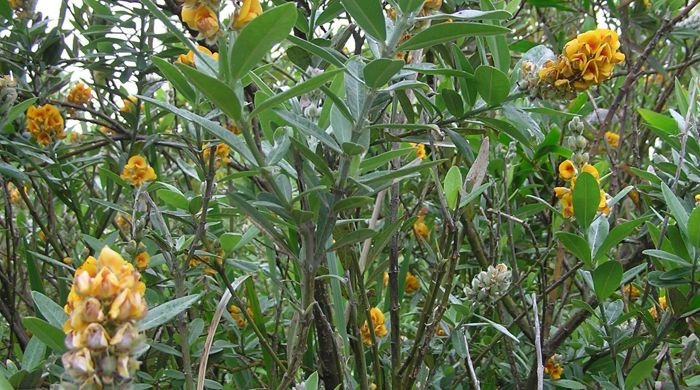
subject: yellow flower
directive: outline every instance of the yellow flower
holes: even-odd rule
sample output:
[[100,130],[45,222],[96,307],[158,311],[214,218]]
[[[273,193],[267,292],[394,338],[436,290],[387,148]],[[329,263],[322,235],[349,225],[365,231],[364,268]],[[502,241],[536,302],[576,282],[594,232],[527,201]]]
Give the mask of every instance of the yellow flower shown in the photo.
[[573,216],[573,199],[572,192],[568,192],[562,196],[560,200],[562,205],[562,214],[564,218],[569,218]]
[[[664,311],[668,309],[667,301],[665,296],[659,298],[658,306],[662,309],[660,310]],[[648,310],[652,317],[656,320],[658,320],[658,315],[656,307],[656,305],[654,305]]]
[[208,6],[204,4],[194,5],[186,5],[182,8],[181,13],[182,21],[188,25],[188,27],[199,32],[204,39],[210,40],[215,37],[219,32],[219,24],[217,14]]
[[424,144],[422,144],[410,143],[410,146],[416,149],[416,157],[420,159],[425,159],[426,155],[426,149]]
[[134,111],[135,106],[138,100],[137,96],[131,95],[124,99],[123,100],[122,106],[120,109],[121,112],[126,113],[133,113]]
[[[373,307],[370,311],[370,317],[374,332],[375,337],[384,337],[388,333],[384,324],[385,319],[383,313],[379,308]],[[367,321],[365,321],[360,330],[361,330],[362,339],[365,344],[371,345],[372,341],[371,334]]]
[[618,51],[620,44],[617,33],[608,29],[597,29],[579,34],[576,38],[568,42],[564,47],[564,57],[570,62],[572,67],[580,76],[575,82],[575,87],[579,90],[586,90],[590,85],[597,84],[611,77],[614,65],[624,61],[625,55]]
[[241,134],[241,129],[232,122],[230,121],[226,123],[226,128],[235,135],[237,135]]
[[246,25],[256,17],[262,14],[262,8],[260,4],[259,0],[243,0],[241,7],[237,10],[232,26],[234,29],[239,30],[246,26]]
[[429,228],[427,226],[422,220],[423,219],[420,219],[415,222],[413,226],[414,232],[417,236],[422,238],[426,240],[429,238],[430,232]]
[[[191,49],[186,55],[184,54],[179,55],[177,62],[179,62],[191,66],[195,66],[194,52]],[[203,46],[199,45],[197,47],[198,51],[199,51],[212,58],[218,61],[219,57],[219,53],[217,52],[212,53],[209,49]]]
[[74,104],[81,105],[87,104],[90,100],[92,96],[91,95],[92,91],[90,87],[88,87],[81,83],[77,83],[69,92],[67,96],[67,101]]
[[[137,321],[145,316],[147,307],[144,297],[145,285],[139,281],[140,275],[120,254],[104,246],[97,259],[90,257],[76,270],[67,303],[64,309],[69,316],[63,327],[66,334],[65,345],[70,350],[63,355],[62,360],[67,373],[72,377],[81,388],[93,388],[92,384],[109,383],[122,383],[133,375],[139,363],[132,357],[134,351],[134,346],[138,338]],[[109,373],[104,373],[102,367],[114,367],[116,371]]]
[[605,133],[605,138],[611,148],[617,148],[619,144],[619,140],[620,136],[617,134],[609,131]]
[[145,251],[140,253],[135,257],[135,263],[137,268],[141,270],[143,270],[147,268],[150,262],[150,255]]
[[128,231],[131,225],[131,216],[128,214],[119,212],[115,218],[115,222],[118,228],[123,231]]
[[72,264],[72,259],[69,257],[64,257],[62,260],[63,263],[68,265]]
[[582,172],[584,172],[588,173],[594,177],[596,181],[600,181],[600,176],[598,171],[594,166],[589,164],[585,164],[581,169]]
[[604,190],[600,189],[600,193],[599,206],[598,211],[605,215],[608,215],[610,210],[607,204],[606,194]]
[[639,297],[640,295],[640,291],[636,287],[631,284],[628,284],[623,287],[623,294],[629,299],[635,299]]
[[406,294],[411,294],[415,292],[420,289],[420,285],[418,280],[416,276],[409,272],[407,272],[405,280],[405,290]]
[[563,372],[563,367],[559,364],[558,359],[558,354],[549,358],[546,362],[544,366],[544,373],[548,375],[553,380],[559,380]]
[[568,188],[564,187],[555,187],[554,190],[554,192],[556,196],[558,199],[561,199],[566,195],[568,194],[572,191]]
[[439,337],[443,337],[447,335],[446,331],[445,330],[441,325],[438,325],[435,330],[435,336]]
[[572,178],[577,174],[577,170],[572,161],[568,160],[563,161],[559,166],[559,177],[566,181],[570,180]]
[[[239,328],[244,328],[247,322],[239,307],[235,305],[231,305],[229,308],[229,312],[235,321]],[[252,309],[249,305],[246,310],[250,318],[254,317]]]
[[[229,162],[229,146],[225,144],[221,143],[216,145],[215,152],[215,165],[217,168],[223,165],[227,165]],[[202,153],[203,158],[207,163],[209,160],[211,147],[209,143],[208,143],[203,146]]]
[[53,137],[57,139],[64,139],[66,136],[64,131],[65,129],[64,121],[60,113],[56,107],[50,104],[46,104],[42,106],[31,105],[26,114],[26,127],[39,144],[46,146],[51,142]]
[[157,178],[153,169],[147,162],[143,156],[136,155],[129,158],[128,162],[124,167],[123,171],[120,177],[131,184],[136,187],[140,186],[145,182],[154,180]]
[[700,202],[700,192],[698,195],[697,193],[694,197],[696,203]]
[[436,10],[440,8],[442,4],[442,0],[426,0],[423,7],[424,9],[429,11]]

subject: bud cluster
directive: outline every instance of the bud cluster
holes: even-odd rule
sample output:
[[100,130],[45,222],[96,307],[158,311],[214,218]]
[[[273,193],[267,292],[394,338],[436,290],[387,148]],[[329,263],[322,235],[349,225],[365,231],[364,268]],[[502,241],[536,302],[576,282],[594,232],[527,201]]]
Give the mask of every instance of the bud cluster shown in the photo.
[[16,81],[8,75],[4,76],[0,77],[0,115],[4,115],[14,103],[18,96],[16,87],[17,87]]
[[565,140],[565,144],[572,152],[571,159],[575,165],[581,167],[588,163],[590,157],[587,151],[588,145],[587,139],[583,136],[584,124],[582,120],[577,116],[570,121],[567,126],[570,134]]
[[138,332],[137,321],[146,315],[147,305],[144,298],[145,286],[140,280],[140,274],[115,251],[105,246],[97,259],[91,256],[76,270],[72,286],[64,310],[70,317],[63,326],[66,334],[65,343],[68,350],[61,358],[67,375],[72,378],[72,384],[63,384],[64,389],[78,388],[82,389],[123,388],[129,385],[139,364],[133,355],[141,340]]
[[504,264],[500,263],[495,266],[488,266],[487,271],[482,271],[473,278],[470,287],[465,287],[465,293],[468,298],[473,301],[483,301],[487,299],[493,301],[499,298],[509,289],[512,278],[512,271]]

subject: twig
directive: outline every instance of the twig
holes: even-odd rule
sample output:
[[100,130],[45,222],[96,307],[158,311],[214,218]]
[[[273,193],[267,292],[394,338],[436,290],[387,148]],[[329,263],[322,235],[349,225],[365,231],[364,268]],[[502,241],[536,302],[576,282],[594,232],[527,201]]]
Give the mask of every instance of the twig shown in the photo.
[[537,389],[539,390],[543,389],[543,362],[541,342],[541,334],[539,320],[538,316],[537,299],[536,293],[533,292],[531,297],[532,301],[532,307],[534,315],[535,339],[536,354],[537,366]]

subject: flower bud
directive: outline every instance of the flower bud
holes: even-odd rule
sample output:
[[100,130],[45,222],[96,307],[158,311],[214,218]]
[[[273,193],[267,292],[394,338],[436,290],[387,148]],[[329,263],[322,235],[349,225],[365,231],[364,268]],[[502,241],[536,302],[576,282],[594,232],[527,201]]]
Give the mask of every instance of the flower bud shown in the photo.
[[101,322],[104,320],[104,315],[102,311],[102,306],[100,302],[95,298],[88,298],[83,304],[84,306],[82,314],[83,314],[83,320],[88,323]]
[[116,331],[114,336],[110,342],[111,345],[115,347],[117,351],[122,352],[126,352],[130,350],[138,336],[137,331],[131,323],[128,322],[121,325]]
[[578,135],[576,138],[576,145],[578,149],[585,149],[587,145],[587,142],[586,138],[582,135]]
[[88,348],[92,350],[102,350],[108,347],[109,344],[107,338],[106,332],[104,328],[98,323],[91,323],[83,332],[82,336],[85,340],[85,343]]

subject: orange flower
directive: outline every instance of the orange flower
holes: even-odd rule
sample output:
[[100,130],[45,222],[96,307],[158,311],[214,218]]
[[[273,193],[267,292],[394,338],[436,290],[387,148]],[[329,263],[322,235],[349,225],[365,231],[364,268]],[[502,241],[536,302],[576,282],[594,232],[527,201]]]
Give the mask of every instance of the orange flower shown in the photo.
[[544,366],[544,373],[550,376],[551,380],[559,380],[563,372],[563,368],[558,361],[558,354],[549,358],[546,362]]
[[568,192],[561,197],[562,211],[562,216],[565,218],[569,218],[573,216],[573,199],[572,192]]
[[585,164],[581,169],[582,172],[585,172],[590,174],[597,180],[595,181],[600,181],[600,176],[598,170],[593,166],[589,164]]
[[627,296],[628,299],[635,299],[639,297],[640,295],[640,291],[636,287],[631,284],[628,284],[623,287],[623,294]]
[[568,160],[563,161],[559,166],[559,177],[566,181],[570,180],[572,178],[577,174],[577,170],[572,161],[567,159]]
[[150,262],[150,256],[147,251],[143,251],[136,256],[134,261],[138,269],[143,270],[147,268]]
[[[221,143],[216,145],[215,152],[215,165],[217,168],[223,165],[227,165],[229,162],[229,146],[225,144]],[[208,162],[210,157],[210,152],[211,148],[209,142],[203,146],[202,153],[203,159]]]
[[50,104],[46,104],[42,106],[31,105],[26,114],[26,127],[38,143],[44,146],[49,144],[55,136],[56,139],[62,139],[66,138],[64,121],[60,113],[56,107]]
[[219,32],[219,24],[217,14],[208,6],[204,4],[199,4],[198,6],[196,5],[184,5],[181,12],[182,21],[188,25],[188,27],[199,32],[201,37],[207,40],[211,40],[216,37]]
[[412,294],[418,290],[420,289],[420,284],[416,276],[411,273],[412,272],[407,272],[405,280],[405,290],[406,294]]
[[81,83],[77,83],[69,92],[67,96],[67,101],[74,104],[81,105],[87,104],[90,100],[92,96],[91,95],[92,89],[88,87]]
[[416,158],[423,159],[425,159],[426,155],[426,149],[424,144],[414,143],[410,143],[410,146],[416,149]]
[[[388,333],[384,324],[385,319],[383,313],[379,308],[373,307],[370,311],[370,317],[374,332],[375,337],[384,337]],[[361,328],[361,333],[363,342],[368,345],[371,345],[372,343],[371,333],[367,321],[365,321]]]
[[156,180],[156,177],[154,170],[151,166],[150,167],[144,157],[139,155],[136,155],[129,158],[128,162],[124,167],[123,171],[120,177],[126,181],[130,182],[135,187],[141,186],[144,182]]
[[619,140],[620,136],[617,134],[609,131],[605,133],[605,138],[611,148],[617,148],[619,144]]
[[[186,55],[184,54],[179,55],[177,62],[185,64],[191,66],[195,66],[194,52],[191,49]],[[198,51],[214,59],[215,60],[219,60],[219,53],[217,52],[212,53],[209,49],[203,46],[199,45],[197,47]]]
[[565,44],[563,56],[570,62],[572,67],[580,75],[580,79],[577,79],[574,84],[577,90],[584,90],[593,84],[597,84],[611,77],[614,65],[624,61],[625,55],[618,51],[620,44],[617,33],[608,29],[597,29],[580,34],[574,39]]
[[241,7],[237,10],[232,26],[234,29],[239,30],[246,26],[246,25],[256,17],[262,14],[262,9],[259,0],[243,0]]

